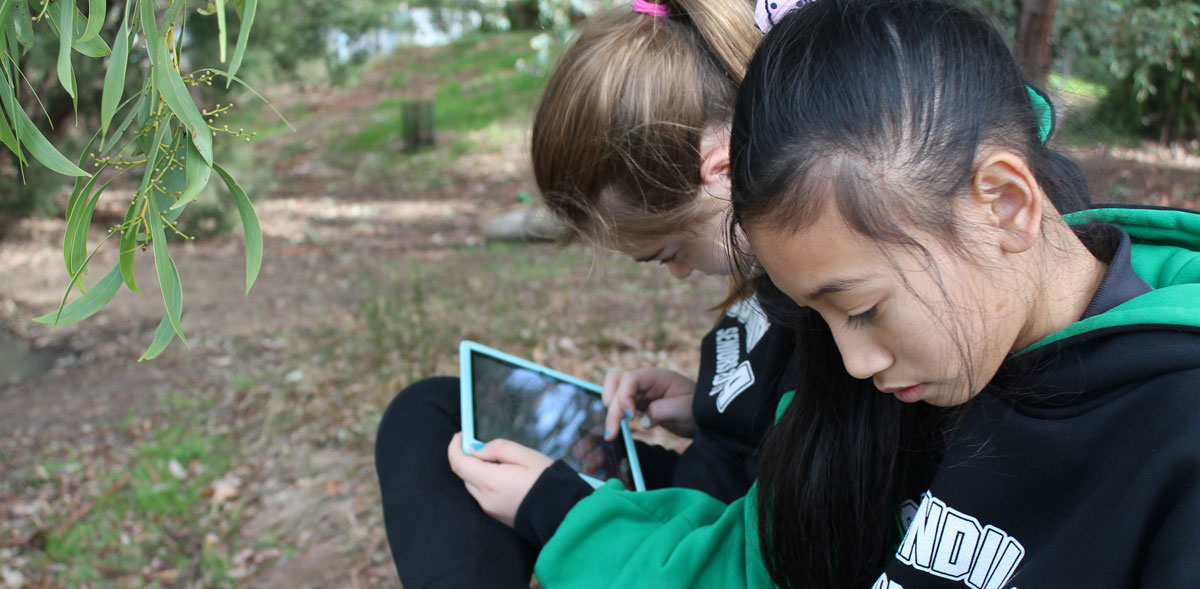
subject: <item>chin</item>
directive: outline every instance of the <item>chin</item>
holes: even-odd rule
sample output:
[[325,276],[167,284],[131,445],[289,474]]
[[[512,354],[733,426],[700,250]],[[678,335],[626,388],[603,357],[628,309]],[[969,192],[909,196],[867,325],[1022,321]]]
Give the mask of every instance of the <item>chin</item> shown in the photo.
[[967,387],[949,387],[945,385],[937,385],[929,384],[929,389],[922,399],[922,402],[939,407],[951,407],[964,404],[973,398],[975,394],[965,392]]

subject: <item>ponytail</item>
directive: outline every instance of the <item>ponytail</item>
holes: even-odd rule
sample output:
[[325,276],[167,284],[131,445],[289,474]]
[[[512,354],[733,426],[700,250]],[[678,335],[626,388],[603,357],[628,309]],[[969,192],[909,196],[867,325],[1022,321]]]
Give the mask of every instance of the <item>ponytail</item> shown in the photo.
[[669,0],[669,6],[678,9],[678,13],[688,17],[699,34],[704,45],[735,84],[740,84],[744,76],[747,64],[761,37],[761,33],[755,28],[752,11],[744,0]]
[[[746,0],[668,0],[657,5],[621,6],[588,19],[551,74],[534,118],[531,145],[534,173],[544,204],[579,235],[608,247],[634,246],[680,230],[711,211],[700,194],[700,141],[705,128],[725,127],[731,118],[737,88],[760,37],[753,23],[752,5]],[[657,6],[667,6],[665,17]]]

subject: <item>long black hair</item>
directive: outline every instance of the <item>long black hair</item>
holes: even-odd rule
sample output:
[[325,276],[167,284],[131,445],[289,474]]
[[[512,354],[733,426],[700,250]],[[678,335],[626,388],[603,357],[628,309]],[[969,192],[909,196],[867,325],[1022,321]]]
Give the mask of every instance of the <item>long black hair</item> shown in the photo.
[[[800,232],[824,210],[836,210],[851,228],[878,241],[929,253],[906,229],[919,228],[952,249],[963,252],[964,238],[954,219],[952,201],[970,182],[980,146],[1006,149],[1024,157],[1044,191],[1062,213],[1083,208],[1090,200],[1079,167],[1043,144],[1028,87],[1001,34],[979,15],[951,4],[927,0],[817,0],[787,15],[765,38],[751,62],[738,94],[731,136],[733,224]],[[895,514],[898,504],[925,484],[940,447],[957,413],[922,404],[905,405],[846,374],[828,326],[814,313],[793,313],[789,320],[798,327],[802,366],[795,399],[766,440],[758,470],[759,537],[768,571],[777,585],[807,589],[868,586],[878,575],[891,544],[900,539]]]

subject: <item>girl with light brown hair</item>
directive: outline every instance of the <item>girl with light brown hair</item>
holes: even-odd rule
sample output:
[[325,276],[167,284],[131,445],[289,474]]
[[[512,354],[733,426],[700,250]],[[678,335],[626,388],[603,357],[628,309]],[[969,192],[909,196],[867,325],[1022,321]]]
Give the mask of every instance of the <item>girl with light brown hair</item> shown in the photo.
[[[694,272],[729,276],[733,270],[726,237],[729,192],[727,135],[738,84],[761,35],[754,25],[753,6],[745,0],[637,0],[589,18],[561,57],[549,79],[534,119],[531,145],[534,173],[545,205],[580,238],[643,262],[658,262],[681,280]],[[526,587],[535,558],[570,510],[594,491],[567,465],[509,441],[494,441],[470,456],[462,453],[458,431],[457,379],[428,379],[406,389],[393,402],[380,426],[376,455],[392,552],[405,587],[479,586]],[[609,372],[603,386],[609,440],[616,437],[621,416],[639,414],[693,441],[683,454],[638,442],[638,453],[648,488],[680,487],[721,505],[742,498],[754,480],[757,447],[789,378],[783,376],[793,344],[791,332],[767,321],[754,296],[729,299],[719,323],[702,340],[700,370],[696,380],[661,367]],[[449,456],[439,462],[418,458],[431,455]],[[426,529],[455,530],[430,536]],[[444,547],[458,541],[450,555]]]

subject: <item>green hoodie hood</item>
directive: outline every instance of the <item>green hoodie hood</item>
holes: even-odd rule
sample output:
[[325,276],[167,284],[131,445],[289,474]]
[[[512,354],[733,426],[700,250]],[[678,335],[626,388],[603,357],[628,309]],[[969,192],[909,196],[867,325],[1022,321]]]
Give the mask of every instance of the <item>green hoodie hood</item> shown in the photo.
[[1200,328],[1200,212],[1187,210],[1144,207],[1102,207],[1069,214],[1063,217],[1072,225],[1103,223],[1117,225],[1129,234],[1132,242],[1131,259],[1134,272],[1154,289],[1098,315],[1074,323],[1021,350],[1018,355],[1070,338],[1099,331],[1139,326],[1166,325]]

